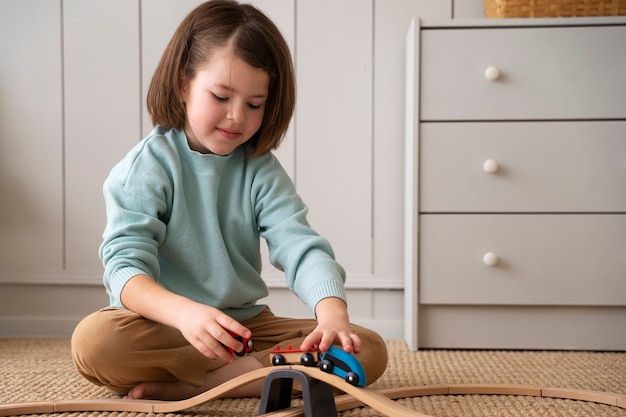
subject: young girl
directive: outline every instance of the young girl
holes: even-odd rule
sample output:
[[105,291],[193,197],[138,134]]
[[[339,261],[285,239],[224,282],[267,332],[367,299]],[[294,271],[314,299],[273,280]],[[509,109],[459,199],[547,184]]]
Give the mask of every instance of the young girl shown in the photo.
[[[290,179],[272,153],[286,132],[295,105],[295,81],[290,52],[276,26],[253,6],[218,0],[201,4],[184,19],[168,45],[154,75],[147,96],[148,109],[156,128],[113,168],[103,187],[108,217],[99,254],[105,267],[104,282],[110,298],[110,306],[83,319],[72,336],[72,355],[78,371],[90,381],[132,399],[181,399],[196,395],[245,372],[270,365],[268,351],[279,345],[326,351],[333,343],[356,355],[364,366],[369,384],[384,372],[388,354],[379,334],[349,323],[344,288],[345,272],[335,261],[330,244],[311,229],[306,220],[307,210]],[[289,288],[315,312],[316,320],[277,318],[267,306],[256,303],[269,292],[261,277],[260,237],[267,241],[271,263],[285,272]],[[238,360],[227,350],[241,351],[242,345],[232,334],[253,340],[255,351]],[[233,396],[260,396],[262,384],[258,383],[243,388]]]

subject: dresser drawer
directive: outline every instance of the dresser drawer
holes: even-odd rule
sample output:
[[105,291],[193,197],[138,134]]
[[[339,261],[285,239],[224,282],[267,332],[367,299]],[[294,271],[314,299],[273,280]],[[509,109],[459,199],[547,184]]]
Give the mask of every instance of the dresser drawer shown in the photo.
[[[419,298],[421,304],[548,305],[589,305],[626,306],[626,215],[609,215],[421,215],[419,228],[420,237]],[[487,265],[484,258],[489,252],[496,256],[498,262],[492,266]]]
[[[420,212],[626,212],[626,121],[617,122],[537,122],[465,123],[422,123],[420,135]],[[498,171],[487,172],[490,168]]]
[[[588,27],[575,27],[476,28],[426,29],[421,31],[421,65],[420,108],[422,120],[525,120],[626,118],[626,26],[606,26]],[[490,67],[498,68],[500,77],[492,81],[486,78],[485,71]]]

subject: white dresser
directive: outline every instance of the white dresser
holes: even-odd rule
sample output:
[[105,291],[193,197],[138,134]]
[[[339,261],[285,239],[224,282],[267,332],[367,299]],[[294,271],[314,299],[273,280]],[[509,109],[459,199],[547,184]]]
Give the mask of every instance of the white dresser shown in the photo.
[[409,42],[407,145],[407,310],[408,342],[414,347],[626,350],[626,18],[593,18],[589,19],[519,19],[434,22],[417,22]]

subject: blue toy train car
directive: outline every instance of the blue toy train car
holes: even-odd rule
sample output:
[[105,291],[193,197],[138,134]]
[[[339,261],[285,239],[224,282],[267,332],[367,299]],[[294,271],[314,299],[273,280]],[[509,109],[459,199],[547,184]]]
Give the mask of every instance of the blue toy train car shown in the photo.
[[363,367],[356,357],[351,354],[346,352],[340,348],[332,345],[331,348],[320,355],[320,369],[325,372],[332,373],[344,379],[352,385],[362,387],[366,385],[366,375]]

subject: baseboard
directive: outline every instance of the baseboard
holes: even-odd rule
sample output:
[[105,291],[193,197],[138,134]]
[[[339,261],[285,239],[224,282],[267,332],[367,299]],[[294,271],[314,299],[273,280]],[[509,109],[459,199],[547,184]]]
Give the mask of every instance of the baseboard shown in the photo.
[[0,337],[69,337],[82,317],[17,317],[0,317]]

